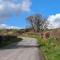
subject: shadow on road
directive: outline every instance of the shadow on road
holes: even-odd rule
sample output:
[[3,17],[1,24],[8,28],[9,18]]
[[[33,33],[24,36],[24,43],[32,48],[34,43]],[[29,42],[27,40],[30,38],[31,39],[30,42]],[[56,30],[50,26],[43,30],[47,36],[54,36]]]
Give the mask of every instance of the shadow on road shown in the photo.
[[10,45],[3,48],[0,48],[0,50],[8,49],[12,49],[23,48],[31,48],[40,47],[36,45],[18,45],[19,42],[17,42],[15,43]]

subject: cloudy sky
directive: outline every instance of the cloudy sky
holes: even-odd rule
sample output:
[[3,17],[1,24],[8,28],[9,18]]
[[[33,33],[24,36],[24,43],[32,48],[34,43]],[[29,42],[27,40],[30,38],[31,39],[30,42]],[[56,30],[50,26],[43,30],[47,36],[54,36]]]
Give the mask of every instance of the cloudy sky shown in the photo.
[[46,17],[49,22],[49,24],[48,28],[56,28],[60,27],[60,0],[0,0],[0,22],[1,26],[9,26],[7,27],[11,28],[9,27],[14,28],[12,27],[16,28],[14,27],[19,28],[20,27],[21,28],[25,28],[27,24],[26,19],[26,17],[32,14],[39,13]]

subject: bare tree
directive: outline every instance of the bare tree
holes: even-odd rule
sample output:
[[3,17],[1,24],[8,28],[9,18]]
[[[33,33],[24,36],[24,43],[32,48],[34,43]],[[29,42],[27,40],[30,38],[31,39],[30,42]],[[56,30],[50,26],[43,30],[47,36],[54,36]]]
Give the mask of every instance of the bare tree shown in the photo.
[[27,19],[31,26],[34,30],[35,31],[37,31],[38,32],[43,30],[46,29],[47,25],[46,19],[41,16],[43,15],[37,14],[35,15],[34,15],[27,17]]

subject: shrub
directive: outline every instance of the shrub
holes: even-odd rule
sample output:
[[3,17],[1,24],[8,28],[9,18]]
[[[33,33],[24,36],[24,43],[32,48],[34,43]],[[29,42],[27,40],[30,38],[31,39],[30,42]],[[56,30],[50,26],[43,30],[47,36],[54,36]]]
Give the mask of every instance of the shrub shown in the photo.
[[5,36],[5,40],[8,41],[9,40],[13,40],[17,38],[17,36],[10,35],[6,35],[8,36]]
[[17,36],[9,35],[5,35],[7,36],[0,36],[1,41],[0,42],[0,47],[2,47],[11,43],[21,41],[23,39],[21,38],[17,38]]
[[48,39],[50,37],[50,33],[49,32],[45,32],[44,34],[44,38]]

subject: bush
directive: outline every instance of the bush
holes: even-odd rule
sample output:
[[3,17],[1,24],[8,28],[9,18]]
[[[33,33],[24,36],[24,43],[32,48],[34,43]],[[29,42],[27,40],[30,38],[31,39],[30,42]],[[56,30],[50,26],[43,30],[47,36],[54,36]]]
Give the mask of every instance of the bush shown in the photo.
[[8,41],[9,40],[13,40],[17,38],[17,36],[10,35],[6,35],[8,36],[5,36],[5,40]]
[[7,36],[0,36],[1,41],[0,42],[0,47],[2,47],[6,45],[10,44],[14,42],[17,42],[22,40],[22,38],[17,38],[17,36],[9,35],[5,35]]
[[44,34],[44,38],[48,39],[50,37],[50,33],[49,32],[45,32]]

